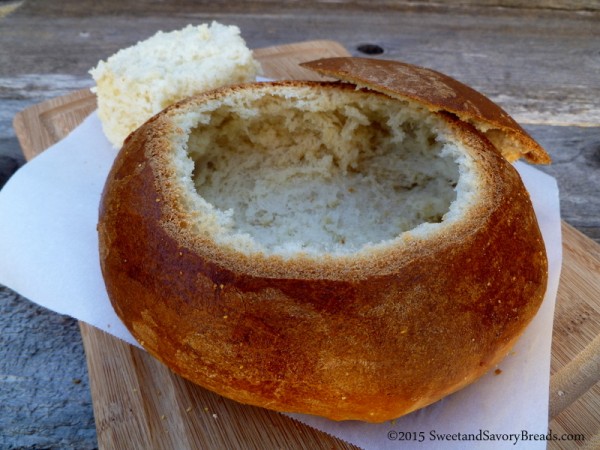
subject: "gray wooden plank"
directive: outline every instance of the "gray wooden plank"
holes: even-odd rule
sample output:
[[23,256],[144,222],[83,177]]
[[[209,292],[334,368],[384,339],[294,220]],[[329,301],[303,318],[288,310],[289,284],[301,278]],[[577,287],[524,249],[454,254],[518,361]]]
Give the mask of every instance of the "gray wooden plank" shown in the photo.
[[241,2],[230,2],[219,8],[206,4],[199,8],[181,7],[177,12],[166,16],[152,12],[157,4],[153,2],[143,15],[133,17],[134,10],[115,16],[80,16],[82,8],[64,6],[68,12],[50,21],[41,19],[35,12],[36,2],[27,2],[23,8],[10,15],[10,27],[0,27],[0,70],[2,95],[24,95],[19,85],[37,90],[43,85],[50,92],[64,85],[63,74],[74,78],[71,82],[81,84],[90,79],[86,73],[99,60],[160,30],[177,29],[187,24],[216,20],[239,25],[249,45],[254,48],[309,39],[331,39],[339,41],[355,55],[362,55],[357,49],[363,42],[380,45],[384,51],[380,57],[403,60],[445,72],[484,92],[503,105],[521,122],[566,125],[591,125],[600,123],[600,17],[600,11],[578,11],[501,8],[449,9],[437,8],[424,10],[407,8],[359,7],[332,9],[329,3],[320,3],[313,8],[300,7],[296,2],[279,6],[242,6]]

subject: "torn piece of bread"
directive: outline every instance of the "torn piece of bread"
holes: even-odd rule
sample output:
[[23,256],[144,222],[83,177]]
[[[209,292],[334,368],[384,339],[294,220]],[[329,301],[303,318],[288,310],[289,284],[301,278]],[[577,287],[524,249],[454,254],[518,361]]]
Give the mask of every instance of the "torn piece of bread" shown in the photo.
[[214,21],[210,26],[206,24],[195,26],[190,25],[180,30],[169,32],[160,31],[150,38],[118,52],[99,64],[90,72],[97,85],[91,90],[97,94],[98,112],[105,134],[114,147],[120,147],[127,135],[164,108],[188,96],[226,85],[255,80],[261,68],[241,37],[239,28],[235,26],[226,26]]

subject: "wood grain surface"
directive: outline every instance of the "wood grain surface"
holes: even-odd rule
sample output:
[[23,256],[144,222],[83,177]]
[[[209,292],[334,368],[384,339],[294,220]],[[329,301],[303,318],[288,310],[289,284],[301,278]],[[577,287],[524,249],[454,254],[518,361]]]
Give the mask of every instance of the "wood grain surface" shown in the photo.
[[[122,448],[124,442],[137,442],[145,448],[306,448],[356,448],[280,414],[232,402],[181,379],[144,352],[82,322],[80,325],[87,356],[99,445],[104,449]],[[588,445],[600,426],[600,386],[594,386],[600,374],[593,364],[598,354],[593,342],[600,332],[600,246],[563,222],[564,258],[556,309],[552,353],[551,430],[557,433],[584,434],[587,439],[577,444]],[[64,136],[95,109],[95,97],[86,89],[33,106],[15,116],[14,125],[26,158],[30,159]],[[275,78],[305,78],[315,76],[298,68],[296,63],[316,58],[348,54],[341,45],[332,41],[314,41],[305,43],[279,46],[258,50],[254,53],[262,63],[266,75]],[[564,448],[563,443],[551,442],[548,448]],[[577,355],[588,356],[578,363]]]

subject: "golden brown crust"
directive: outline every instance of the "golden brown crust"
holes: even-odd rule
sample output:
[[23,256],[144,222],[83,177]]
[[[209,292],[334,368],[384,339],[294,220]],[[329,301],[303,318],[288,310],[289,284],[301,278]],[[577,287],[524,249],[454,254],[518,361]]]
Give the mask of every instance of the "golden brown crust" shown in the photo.
[[550,163],[551,159],[542,147],[508,114],[499,106],[474,89],[442,73],[429,69],[397,61],[351,57],[335,57],[302,63],[301,65],[325,76],[331,77],[369,88],[397,98],[415,101],[426,106],[432,111],[445,111],[455,114],[462,120],[472,124],[481,131],[496,130],[502,135],[495,143],[498,147],[511,147],[499,149],[511,162],[523,156],[528,162],[540,164]]
[[183,377],[235,400],[276,410],[314,414],[338,420],[352,419],[379,422],[395,418],[431,403],[471,383],[505,356],[537,311],[545,292],[547,273],[545,249],[527,192],[514,168],[471,126],[442,114],[455,135],[476,162],[478,174],[486,179],[480,201],[468,211],[463,220],[428,239],[415,237],[364,258],[293,259],[243,254],[219,247],[204,236],[195,235],[169,172],[170,136],[181,132],[172,121],[173,113],[239,89],[268,89],[280,86],[314,86],[323,89],[347,89],[335,83],[276,83],[224,89],[186,100],[150,120],[127,139],[108,178],[102,199],[98,227],[101,265],[108,293],[116,312],[136,338],[151,353]]

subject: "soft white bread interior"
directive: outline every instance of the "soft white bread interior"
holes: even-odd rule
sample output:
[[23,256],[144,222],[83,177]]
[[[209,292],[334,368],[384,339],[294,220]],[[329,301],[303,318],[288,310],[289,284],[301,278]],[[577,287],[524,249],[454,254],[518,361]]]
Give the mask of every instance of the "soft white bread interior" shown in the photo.
[[115,147],[120,147],[127,135],[152,116],[171,104],[193,94],[231,84],[255,80],[261,68],[241,37],[238,27],[213,23],[196,26],[189,25],[183,29],[169,32],[160,31],[153,36],[130,47],[120,50],[105,61],[101,61],[90,72],[97,85],[91,89],[97,94],[98,112],[106,136]]
[[277,410],[321,415],[338,420],[349,419],[379,422],[392,419],[429,404],[475,381],[508,353],[538,309],[546,289],[547,267],[545,249],[530,199],[516,170],[478,130],[450,114],[430,111],[427,107],[347,84],[309,82],[253,83],[220,89],[183,100],[153,117],[128,137],[113,166],[103,194],[98,225],[101,265],[109,297],[125,325],[146,349],[183,377],[234,400]]
[[177,122],[195,124],[183,130],[190,140],[180,147],[180,178],[194,180],[187,190],[202,220],[215,222],[208,230],[219,245],[229,245],[248,254],[255,252],[292,257],[298,253],[316,256],[349,254],[396,239],[405,231],[418,232],[433,224],[459,216],[469,194],[476,190],[469,165],[446,129],[447,125],[440,117],[418,108],[398,107],[399,102],[386,96],[338,89],[317,90],[312,85],[269,93],[259,88],[233,91],[224,105],[220,99],[203,102],[201,106],[178,117]]

